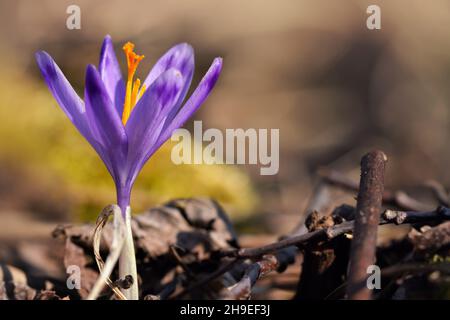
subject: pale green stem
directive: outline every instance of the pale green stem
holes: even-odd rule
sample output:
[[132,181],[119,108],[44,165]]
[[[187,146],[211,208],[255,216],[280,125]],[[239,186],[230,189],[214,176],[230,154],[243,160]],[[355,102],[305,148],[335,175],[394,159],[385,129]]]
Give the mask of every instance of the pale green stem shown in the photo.
[[133,279],[133,285],[128,289],[120,289],[128,300],[139,300],[138,282],[136,262],[134,244],[131,225],[131,210],[129,206],[126,207],[124,218],[125,220],[125,237],[124,242],[120,256],[119,261],[119,275],[120,279],[124,279],[127,275],[131,275]]

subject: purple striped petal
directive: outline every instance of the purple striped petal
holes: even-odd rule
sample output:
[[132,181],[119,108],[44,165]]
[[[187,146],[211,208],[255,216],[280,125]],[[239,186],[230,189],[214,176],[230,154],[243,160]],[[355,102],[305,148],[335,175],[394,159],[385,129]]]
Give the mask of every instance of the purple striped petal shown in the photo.
[[170,49],[158,60],[149,73],[147,77],[144,82],[147,88],[164,72],[170,69],[175,69],[179,70],[185,79],[185,81],[190,83],[192,79],[193,74],[194,70],[194,55],[193,48],[189,44],[185,43],[180,44],[176,45]]
[[100,76],[105,85],[106,90],[111,100],[114,104],[116,108],[118,114],[121,115],[123,111],[123,107],[125,94],[125,84],[123,80],[120,68],[114,49],[111,37],[108,34],[104,39],[102,47],[100,56],[99,69]]
[[90,124],[94,124],[103,138],[103,140],[112,146],[123,144],[127,141],[124,127],[119,116],[114,110],[114,106],[100,77],[99,73],[93,65],[89,65],[86,72],[85,91],[85,99],[87,116]]
[[183,89],[184,80],[179,70],[171,69],[161,74],[151,85],[146,91],[133,110],[126,125],[126,132],[128,139],[128,162],[130,165],[129,178],[133,182],[142,167],[151,155],[150,151],[155,143],[157,142],[160,134],[168,115],[174,107]]
[[184,82],[182,91],[176,104],[171,112],[168,116],[168,120],[173,118],[181,105],[188,91],[191,84],[195,68],[194,55],[194,50],[189,44],[185,43],[176,45],[167,51],[156,63],[149,73],[144,83],[147,88],[164,72],[170,69],[175,69],[180,71],[183,77]]
[[84,124],[86,123],[84,103],[72,87],[58,66],[48,53],[41,51],[35,54],[38,65],[49,88],[58,103],[64,112],[75,125],[79,124],[83,135],[89,133]]
[[193,93],[173,119],[171,120],[169,125],[164,130],[155,146],[154,152],[172,135],[173,131],[181,127],[198,109],[208,96],[218,79],[222,68],[222,58],[215,58],[209,69]]
[[98,153],[110,172],[111,170],[110,161],[98,136],[94,135],[89,126],[84,103],[72,87],[58,66],[48,53],[42,51],[36,53],[36,59],[39,67],[50,90],[63,111],[79,131]]
[[123,173],[122,164],[127,151],[127,139],[124,127],[107,92],[98,72],[92,64],[87,67],[85,87],[85,98],[86,112],[90,128],[95,134],[99,136],[111,162],[113,178],[118,180]]

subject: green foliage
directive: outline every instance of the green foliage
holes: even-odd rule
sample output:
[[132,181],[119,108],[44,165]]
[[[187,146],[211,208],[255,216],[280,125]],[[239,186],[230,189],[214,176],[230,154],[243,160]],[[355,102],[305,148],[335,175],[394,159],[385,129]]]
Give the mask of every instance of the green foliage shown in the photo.
[[[53,179],[55,185],[50,192],[68,192],[74,205],[73,212],[76,218],[84,220],[94,219],[102,207],[109,203],[115,202],[115,193],[112,179],[98,156],[72,125],[58,106],[43,82],[31,81],[25,76],[3,70],[0,80],[0,118],[2,122],[0,129],[0,160],[12,161],[19,166],[39,173],[39,177]],[[175,165],[170,161],[171,145],[169,141],[157,152],[145,167],[138,178],[132,196],[133,212],[139,212],[150,206],[178,197],[204,196],[214,198],[224,205],[232,215],[246,215],[254,212],[257,197],[251,185],[249,177],[236,167],[203,165]],[[57,183],[64,183],[64,188],[59,188]]]

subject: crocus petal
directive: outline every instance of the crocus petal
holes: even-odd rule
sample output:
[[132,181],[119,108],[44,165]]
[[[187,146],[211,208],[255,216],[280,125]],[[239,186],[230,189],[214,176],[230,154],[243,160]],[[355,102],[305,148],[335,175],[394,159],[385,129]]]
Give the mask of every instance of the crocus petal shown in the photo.
[[100,137],[101,141],[108,153],[109,158],[111,162],[113,178],[120,179],[119,175],[123,174],[123,170],[121,170],[121,162],[123,162],[127,149],[127,139],[124,127],[107,92],[98,72],[92,64],[87,67],[85,87],[85,100],[87,117],[91,130]]
[[173,131],[181,127],[197,110],[206,99],[217,81],[222,68],[222,58],[215,58],[212,64],[207,72],[200,82],[198,86],[184,105],[164,130],[154,148],[153,153],[172,135]]
[[126,136],[124,127],[118,114],[115,112],[113,104],[100,77],[99,73],[93,65],[89,65],[86,72],[85,93],[86,111],[90,125],[92,121],[106,142],[107,140],[111,146],[126,143]]
[[48,53],[42,51],[36,53],[36,59],[39,67],[50,90],[63,111],[79,131],[97,152],[109,170],[111,169],[110,162],[105,150],[98,138],[91,130],[89,126],[84,104],[81,99],[72,87],[58,66]]
[[107,92],[111,100],[114,104],[119,115],[122,115],[125,93],[125,85],[122,76],[120,68],[114,49],[111,37],[108,34],[104,39],[102,47],[100,56],[99,69],[100,76],[105,86]]
[[158,60],[149,73],[147,77],[144,82],[147,88],[164,72],[170,69],[176,69],[180,71],[186,81],[190,83],[192,79],[193,74],[194,70],[194,55],[193,48],[189,44],[185,43],[180,44],[176,45],[170,49]]
[[[36,52],[36,59],[39,67],[50,90],[60,106],[65,113],[74,124],[81,124],[86,122],[85,115],[84,103],[72,87],[58,66],[48,53],[44,51]],[[83,125],[81,129],[85,129]],[[83,134],[88,132],[82,132]]]
[[129,174],[131,181],[135,178],[140,169],[150,156],[149,151],[157,141],[168,115],[171,111],[178,100],[183,88],[184,80],[179,70],[169,69],[163,73],[151,84],[150,88],[146,91],[133,110],[126,125],[126,132],[128,140],[128,161],[130,164],[130,170]]
[[170,69],[175,69],[182,73],[184,83],[182,91],[174,107],[168,117],[168,121],[174,117],[182,103],[188,91],[191,84],[195,68],[194,55],[194,50],[189,44],[185,43],[176,45],[167,51],[156,63],[149,73],[144,83],[147,88],[164,72]]

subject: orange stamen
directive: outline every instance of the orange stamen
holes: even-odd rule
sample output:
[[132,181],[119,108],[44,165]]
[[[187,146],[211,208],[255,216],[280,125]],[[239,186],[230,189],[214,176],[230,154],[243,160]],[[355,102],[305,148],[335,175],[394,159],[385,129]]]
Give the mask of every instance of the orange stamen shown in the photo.
[[142,85],[141,90],[139,92],[138,96],[138,100],[140,99],[145,92],[146,90],[146,86],[144,85],[146,84]]
[[144,58],[144,55],[137,55],[134,51],[134,44],[128,41],[123,47],[126,56],[128,69],[128,75],[127,79],[125,99],[122,117],[122,122],[125,126],[132,110],[132,109],[143,93],[141,88],[141,94],[139,91],[140,84],[140,80],[137,78],[133,85],[133,80],[135,73],[140,61]]
[[139,87],[140,87],[140,80],[138,77],[134,82],[131,97],[131,111],[135,105],[137,99]]

